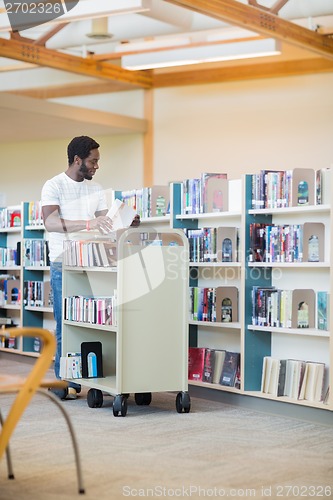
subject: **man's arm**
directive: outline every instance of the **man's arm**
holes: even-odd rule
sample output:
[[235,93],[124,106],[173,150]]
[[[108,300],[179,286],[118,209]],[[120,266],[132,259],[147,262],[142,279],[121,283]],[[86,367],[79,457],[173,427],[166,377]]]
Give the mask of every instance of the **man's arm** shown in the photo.
[[67,233],[80,231],[86,229],[93,230],[97,229],[104,234],[112,231],[112,222],[110,218],[106,216],[107,210],[96,212],[96,218],[89,220],[71,220],[60,218],[59,205],[46,205],[41,208],[45,227],[48,232],[54,232]]

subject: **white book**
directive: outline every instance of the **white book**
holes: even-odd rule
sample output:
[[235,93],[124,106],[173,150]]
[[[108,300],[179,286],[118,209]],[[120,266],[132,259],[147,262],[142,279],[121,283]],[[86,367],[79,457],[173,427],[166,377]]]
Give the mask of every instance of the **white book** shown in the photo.
[[116,199],[106,215],[112,219],[113,229],[114,230],[122,229],[126,228],[130,226],[136,214],[135,210],[131,207],[120,200]]

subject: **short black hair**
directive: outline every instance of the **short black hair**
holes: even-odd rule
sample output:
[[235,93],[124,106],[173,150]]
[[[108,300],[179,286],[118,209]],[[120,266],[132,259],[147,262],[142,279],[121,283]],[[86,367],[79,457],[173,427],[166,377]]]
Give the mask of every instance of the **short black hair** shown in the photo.
[[72,139],[67,148],[68,164],[71,165],[74,161],[75,154],[76,155],[83,160],[84,160],[89,156],[92,149],[96,149],[101,146],[93,139],[87,136],[80,136]]

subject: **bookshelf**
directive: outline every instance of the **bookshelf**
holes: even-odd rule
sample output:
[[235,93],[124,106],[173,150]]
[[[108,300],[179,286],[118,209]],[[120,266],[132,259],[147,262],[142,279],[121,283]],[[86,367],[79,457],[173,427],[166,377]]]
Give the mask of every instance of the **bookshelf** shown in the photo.
[[[263,360],[265,356],[281,359],[293,359],[325,364],[325,372],[323,388],[323,395],[325,395],[328,387],[332,387],[332,363],[333,349],[330,330],[319,329],[317,324],[316,295],[322,289],[332,294],[332,279],[330,269],[332,258],[331,238],[332,218],[331,208],[329,204],[316,205],[313,197],[312,204],[293,206],[296,201],[291,201],[290,206],[275,208],[252,208],[253,198],[253,184],[251,175],[245,175],[245,193],[243,202],[245,209],[244,239],[247,256],[245,262],[244,315],[244,390],[246,394],[304,406],[333,410],[332,397],[326,404],[322,401],[315,401],[293,398],[284,395],[278,396],[262,392],[262,374]],[[286,260],[283,262],[275,261],[270,249],[274,248],[274,238],[270,239],[272,229],[265,228],[266,246],[269,256],[266,262],[259,250],[258,262],[253,255],[253,224],[275,226],[281,251],[288,248],[289,241],[285,235],[289,233],[291,227],[296,228],[299,238],[296,244],[301,250],[300,261],[293,261],[298,251],[290,250],[287,256],[283,253],[277,253],[276,260]],[[266,301],[274,304],[277,296],[281,316],[286,305],[281,292],[286,290],[290,293],[288,322],[281,325],[273,313],[271,319],[264,315],[264,324],[254,324],[259,320],[254,311],[258,311],[258,290],[254,291],[254,287],[265,288],[275,287],[280,293],[274,293],[273,300],[270,290],[262,292],[261,308]],[[321,253],[316,262],[307,261],[307,251],[306,224],[318,229],[318,223],[323,224],[325,229],[325,237],[320,241]],[[311,308],[309,303],[309,323],[306,328],[299,327],[295,297],[308,294],[309,290],[314,297],[314,303]],[[315,176],[313,173],[311,188],[314,192]],[[331,317],[332,303],[327,316]],[[297,169],[297,175],[301,175],[301,169]],[[271,309],[274,313],[274,305]],[[313,320],[311,325],[311,315]]]
[[[81,353],[82,342],[88,342],[92,349],[96,342],[100,343],[102,351],[103,376],[74,379],[81,384],[89,388],[87,402],[90,407],[100,407],[103,403],[103,392],[114,396],[113,411],[114,416],[125,416],[127,412],[127,394],[134,393],[137,404],[150,404],[152,392],[171,391],[179,391],[176,396],[176,408],[178,413],[190,411],[190,400],[187,390],[187,366],[188,322],[183,310],[187,310],[188,296],[188,274],[187,241],[182,231],[166,230],[158,234],[159,238],[150,240],[151,233],[147,232],[148,238],[141,236],[146,230],[138,229],[129,229],[122,233],[117,244],[118,259],[117,267],[75,266],[64,266],[63,289],[65,299],[79,295],[90,297],[106,297],[111,294],[117,301],[112,303],[116,310],[116,321],[112,320],[112,324],[94,324],[65,319],[63,325],[62,357],[66,357],[68,353]],[[98,242],[109,241],[98,235],[91,241],[92,235],[87,233],[85,236],[87,245]],[[82,367],[86,361],[82,358]]]
[[[330,200],[333,184],[326,177],[325,194],[319,205],[316,199],[316,188],[310,186],[311,203],[297,206],[295,192],[290,206],[253,207],[253,177],[245,174],[242,179],[228,181],[228,209],[222,212],[200,213],[182,213],[182,186],[180,182],[169,183],[170,209],[166,215],[141,218],[140,232],[155,238],[163,231],[176,230],[184,234],[189,230],[224,227],[239,228],[238,257],[230,262],[189,261],[187,296],[183,303],[183,319],[186,323],[188,346],[224,349],[240,353],[240,371],[241,379],[239,388],[191,380],[189,385],[297,405],[333,411],[333,399],[330,394],[326,402],[304,400],[264,393],[261,389],[263,361],[266,356],[284,359],[290,358],[325,364],[324,394],[333,383],[333,345],[330,326],[326,329],[318,329],[316,304],[314,309],[315,323],[306,328],[299,328],[293,324],[287,327],[279,325],[271,326],[253,324],[253,287],[273,287],[283,290],[312,289],[316,295],[319,291],[326,291],[332,297],[333,284],[331,265],[333,260],[332,231],[332,214]],[[250,226],[256,223],[281,227],[320,223],[324,225],[324,243],[319,261],[266,262],[250,260]],[[126,332],[133,327],[126,323],[127,310],[123,308],[117,327],[90,326],[65,322],[66,349],[76,351],[82,339],[88,340],[96,336],[106,340],[106,352],[110,354],[110,360],[106,366],[110,377],[106,392],[117,393],[133,392],[133,387],[124,386],[121,369],[123,344],[129,338],[135,342]],[[201,321],[190,319],[188,313],[189,287],[205,287],[215,288],[222,286],[234,286],[238,288],[238,319],[228,323],[220,321]],[[120,273],[105,269],[66,269],[67,287],[74,293],[82,279],[82,290],[90,291],[89,282],[98,283],[102,293],[106,294],[104,279],[110,280],[112,289],[126,288],[133,278],[127,276],[127,269],[122,269]],[[16,324],[44,324],[52,320],[49,309],[7,305],[0,308],[1,317],[14,316]],[[39,239],[44,237],[43,227],[24,224],[20,227],[0,229],[0,246],[5,247],[28,238]],[[21,286],[25,279],[44,280],[48,278],[48,269],[41,266],[36,269],[25,266],[21,260],[20,265],[9,268],[21,279]],[[30,343],[10,351],[34,355],[34,342],[32,338]],[[86,380],[87,385],[96,390],[104,391],[102,382]],[[157,330],[164,325],[165,312],[161,311],[161,320],[154,324]],[[24,202],[21,207],[24,222],[28,216],[28,207]],[[333,318],[333,300],[329,301],[328,318]],[[100,403],[100,392],[96,397],[92,396],[92,405]],[[144,310],[151,310],[155,307],[145,303],[139,305]],[[142,394],[146,389],[134,386],[134,393]],[[121,286],[120,281],[126,275],[128,281]],[[115,197],[122,198],[122,192],[115,192]],[[296,175],[302,175],[301,168]],[[140,327],[144,330],[144,320]],[[8,272],[6,265],[2,270]],[[145,244],[142,238],[140,245]]]
[[[228,201],[224,211],[201,213],[184,213],[183,186],[179,183],[173,183],[171,189],[171,218],[173,226],[182,229],[189,238],[190,253],[189,274],[189,287],[192,293],[207,288],[214,297],[213,302],[216,306],[213,317],[199,320],[194,319],[192,314],[189,320],[189,347],[206,348],[241,353],[242,349],[242,311],[241,307],[243,282],[242,269],[240,229],[242,221],[241,200],[242,180],[226,181],[228,192],[224,198]],[[231,322],[222,321],[223,314],[218,298],[221,291],[225,291],[232,287],[238,291],[237,296],[233,305],[234,316]],[[192,252],[191,248],[203,246],[194,236],[192,245],[192,235],[200,234],[199,241],[213,240],[216,254],[212,259],[208,248],[208,255],[198,255],[198,251]],[[231,387],[217,383],[204,382],[200,380],[189,380],[190,385],[213,389],[239,393],[240,389],[233,386]],[[235,234],[232,244],[233,254],[229,262],[223,262],[222,245],[223,237]],[[203,229],[206,236],[201,236]]]
[[[22,215],[22,204],[0,208],[0,215],[0,291],[1,296],[0,309],[0,319],[3,328],[7,323],[13,325],[22,326],[22,311],[20,301],[20,297],[22,278],[22,270],[20,253],[21,249]],[[22,338],[5,342],[1,340],[0,346],[0,350],[9,350],[16,353],[22,351]],[[8,287],[8,283],[13,284],[20,294],[13,296],[12,293],[7,294],[4,289]],[[7,299],[4,298],[6,293]]]
[[[52,306],[36,302],[34,297],[34,305],[25,305],[26,283],[40,283],[49,282],[49,267],[46,262],[47,249],[45,248],[43,260],[39,257],[36,263],[35,252],[30,252],[35,246],[31,242],[38,243],[37,250],[43,247],[45,240],[45,230],[41,220],[34,208],[38,206],[38,202],[23,202],[19,205],[5,208],[6,217],[10,222],[10,214],[16,212],[20,214],[20,225],[13,227],[1,227],[0,233],[1,248],[8,248],[17,247],[17,265],[2,266],[0,271],[15,275],[19,280],[19,304],[10,304],[8,299],[6,304],[0,307],[1,317],[11,317],[13,325],[22,326],[33,326],[54,329],[53,311]],[[39,339],[26,337],[17,339],[17,344],[7,347],[1,344],[0,349],[17,354],[23,354],[29,356],[39,356],[40,344]]]

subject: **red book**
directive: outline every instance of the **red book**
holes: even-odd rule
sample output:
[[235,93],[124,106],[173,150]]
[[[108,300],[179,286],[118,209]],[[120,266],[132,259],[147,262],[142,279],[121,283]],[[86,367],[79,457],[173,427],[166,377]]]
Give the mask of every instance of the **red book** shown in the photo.
[[205,348],[190,347],[188,355],[188,380],[201,381],[203,376],[204,369],[205,353]]

